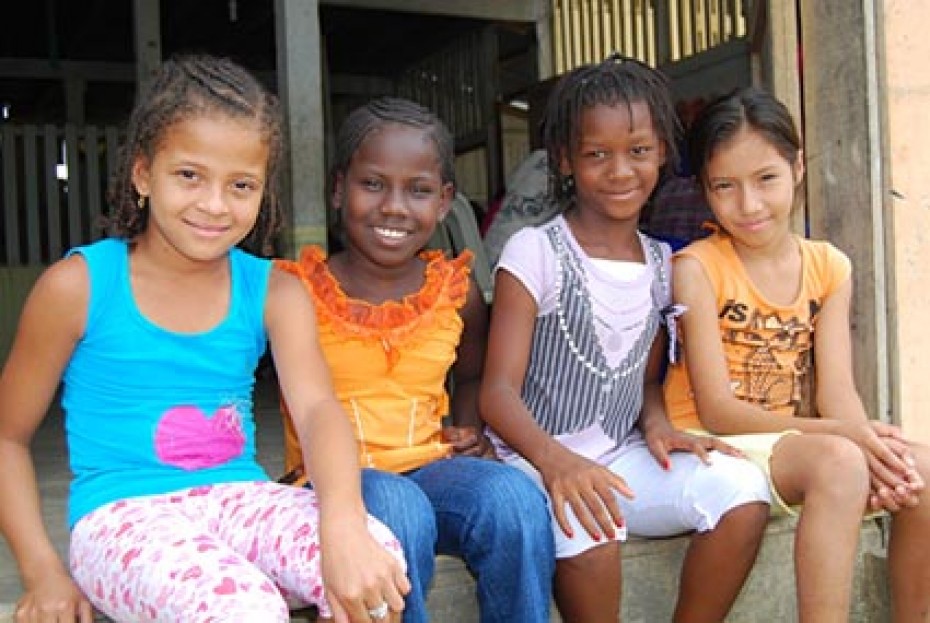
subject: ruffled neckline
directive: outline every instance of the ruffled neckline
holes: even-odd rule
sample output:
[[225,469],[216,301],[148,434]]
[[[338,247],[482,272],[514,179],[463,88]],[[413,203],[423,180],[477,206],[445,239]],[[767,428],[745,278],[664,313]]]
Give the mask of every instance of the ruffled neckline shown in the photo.
[[401,301],[391,300],[375,304],[348,296],[326,263],[327,253],[319,246],[310,246],[302,249],[298,263],[276,259],[276,265],[299,276],[313,295],[319,322],[329,324],[355,335],[381,339],[388,337],[398,338],[432,321],[436,311],[448,306],[457,309],[464,305],[469,291],[469,277],[472,254],[468,249],[450,261],[441,250],[424,250],[418,255],[426,264],[423,284],[419,291],[406,296]]

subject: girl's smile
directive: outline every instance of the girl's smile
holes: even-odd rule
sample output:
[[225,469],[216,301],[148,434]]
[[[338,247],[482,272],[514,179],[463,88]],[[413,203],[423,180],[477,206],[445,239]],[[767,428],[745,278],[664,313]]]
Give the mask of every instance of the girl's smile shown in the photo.
[[442,182],[440,162],[436,145],[427,132],[421,128],[393,123],[385,125],[365,138],[353,156],[346,172],[337,178],[334,199],[335,208],[343,211],[347,250],[352,257],[382,268],[390,266],[406,266],[409,259],[427,244],[438,222],[448,211],[453,186]]
[[139,194],[147,198],[150,225],[137,238],[137,243],[154,243],[172,249],[181,256],[196,261],[217,259],[225,256],[228,248],[237,244],[252,230],[258,216],[265,180],[268,147],[255,123],[217,115],[205,114],[178,121],[166,130],[161,144],[150,159],[138,158],[133,169],[133,181]]
[[582,113],[577,145],[563,162],[563,174],[574,176],[579,207],[613,220],[636,220],[658,181],[659,172],[665,160],[664,144],[658,138],[648,106],[645,102],[639,101],[627,105],[623,102],[591,106]]
[[718,146],[707,162],[704,175],[708,201],[720,225],[735,238],[737,243],[755,246],[777,243],[790,232],[790,217],[794,206],[795,190],[803,174],[803,162],[800,153],[793,163],[788,161],[765,136],[754,130],[743,128],[728,141]]

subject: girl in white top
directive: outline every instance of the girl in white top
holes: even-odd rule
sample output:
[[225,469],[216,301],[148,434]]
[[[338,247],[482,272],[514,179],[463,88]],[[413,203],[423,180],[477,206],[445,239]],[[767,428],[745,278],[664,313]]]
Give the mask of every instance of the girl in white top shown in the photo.
[[637,232],[638,217],[667,163],[675,160],[676,121],[665,77],[639,62],[614,56],[599,64],[583,66],[564,76],[551,95],[544,130],[555,197],[566,209],[550,223],[519,232],[506,246],[497,270],[491,331],[480,398],[481,412],[504,459],[531,474],[550,497],[557,556],[555,595],[563,620],[590,623],[618,621],[620,598],[620,543],[626,531],[643,536],[665,536],[696,531],[684,562],[674,620],[681,622],[723,621],[752,566],[768,515],[769,489],[761,471],[713,437],[696,437],[673,430],[664,413],[660,380],[666,338],[660,326],[671,318],[668,246]]

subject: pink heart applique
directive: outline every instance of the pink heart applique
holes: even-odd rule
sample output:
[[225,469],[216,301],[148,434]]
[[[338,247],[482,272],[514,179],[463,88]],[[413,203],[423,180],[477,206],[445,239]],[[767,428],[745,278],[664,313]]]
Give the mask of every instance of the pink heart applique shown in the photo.
[[213,589],[213,592],[218,595],[224,595],[233,594],[237,592],[237,588],[235,583],[230,577],[225,577],[220,584]]
[[234,406],[230,405],[220,407],[211,418],[196,406],[185,405],[168,409],[158,423],[155,434],[155,448],[157,456],[162,462],[188,471],[218,466],[241,455],[245,444],[245,436],[242,431],[240,415]]

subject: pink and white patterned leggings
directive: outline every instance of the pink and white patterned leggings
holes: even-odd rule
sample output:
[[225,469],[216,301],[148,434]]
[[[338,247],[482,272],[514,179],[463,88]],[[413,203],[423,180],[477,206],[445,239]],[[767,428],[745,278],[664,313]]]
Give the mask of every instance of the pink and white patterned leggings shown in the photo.
[[[316,604],[322,616],[330,616],[322,582],[318,528],[319,504],[313,491],[267,482],[245,482],[198,487],[162,495],[133,498],[104,505],[79,520],[72,531],[70,547],[71,574],[98,611],[117,621],[214,622],[244,621],[255,622],[288,622],[288,606]],[[403,561],[400,545],[387,528],[369,517],[369,532],[390,552]]]

